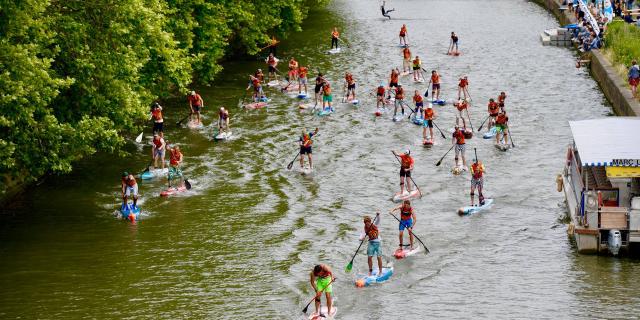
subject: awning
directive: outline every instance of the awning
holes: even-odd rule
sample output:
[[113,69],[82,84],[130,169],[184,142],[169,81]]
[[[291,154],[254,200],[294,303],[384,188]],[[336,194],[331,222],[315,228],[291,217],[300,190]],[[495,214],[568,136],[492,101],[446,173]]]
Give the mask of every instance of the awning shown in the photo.
[[576,121],[569,122],[577,150],[578,151],[582,166],[609,166],[636,167],[640,166],[640,117],[610,117],[610,118]]

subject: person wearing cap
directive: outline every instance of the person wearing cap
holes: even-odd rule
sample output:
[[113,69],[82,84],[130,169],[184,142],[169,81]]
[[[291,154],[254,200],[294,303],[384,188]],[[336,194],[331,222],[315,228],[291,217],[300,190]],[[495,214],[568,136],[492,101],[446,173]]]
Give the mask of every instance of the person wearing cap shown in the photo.
[[163,135],[163,120],[162,109],[161,105],[157,102],[155,102],[152,107],[151,110],[151,118],[152,118],[154,122],[153,127],[153,133],[156,134]]
[[424,111],[423,122],[423,140],[426,141],[428,140],[426,135],[427,129],[428,127],[430,135],[428,139],[433,140],[434,139],[433,128],[433,121],[436,117],[436,113],[432,107],[432,103],[428,103],[427,107]]
[[381,242],[381,238],[379,234],[380,213],[378,211],[373,221],[369,215],[364,216],[364,232],[360,234],[359,240],[363,241],[365,237],[368,237],[368,245],[367,250],[369,273],[367,274],[371,277],[373,269],[373,257],[376,255],[379,269],[378,275],[382,275],[382,257]]
[[161,159],[161,168],[164,169],[165,167],[165,157],[166,143],[164,139],[161,135],[155,133],[152,142],[152,158],[154,162],[154,168],[158,168],[158,159]]
[[188,97],[188,101],[190,106],[191,112],[191,120],[194,121],[194,116],[198,124],[202,123],[201,122],[200,117],[200,111],[202,107],[203,109],[203,100],[201,96],[194,91],[191,91],[191,93]]
[[312,137],[318,133],[319,129],[317,128],[312,132],[307,132],[306,129],[302,129],[302,133],[299,139],[300,151],[300,168],[303,169],[304,167],[304,155],[308,155],[307,156],[309,163],[309,168],[313,170],[312,155]]
[[171,188],[171,181],[177,178],[180,178],[180,188],[184,188],[185,184],[182,171],[181,172],[180,166],[183,160],[183,155],[178,145],[174,145],[174,147],[169,149],[170,153],[170,165],[168,175],[168,183]]
[[404,229],[408,229],[410,244],[410,250],[414,249],[413,245],[414,243],[413,231],[412,229],[417,221],[416,215],[413,209],[409,200],[404,200],[403,203],[396,207],[390,211],[392,213],[396,211],[400,211],[399,234],[399,249],[404,249],[403,240],[403,233]]
[[135,210],[138,198],[138,186],[134,176],[126,171],[122,173],[121,182],[122,196],[123,202],[123,206],[127,205],[129,196],[133,195],[133,206]]
[[408,148],[404,153],[400,154],[395,151],[392,151],[394,155],[400,158],[401,165],[400,172],[400,195],[405,194],[405,181],[406,183],[406,189],[407,193],[411,193],[411,172],[414,167],[414,159],[410,155],[410,151]]
[[455,129],[453,133],[453,137],[452,142],[455,146],[455,156],[454,160],[455,162],[455,166],[458,166],[458,160],[461,156],[463,166],[466,171],[465,147],[465,143],[464,130],[460,128],[456,120]]
[[402,84],[397,84],[397,87],[395,91],[395,97],[394,116],[394,120],[397,114],[397,110],[398,106],[400,106],[402,115],[404,115],[404,90],[402,86]]
[[471,196],[471,206],[474,206],[474,192],[477,187],[479,198],[479,204],[484,206],[484,197],[482,193],[483,187],[483,175],[485,171],[484,165],[475,158],[473,163],[470,168],[470,172],[472,176],[471,181],[470,198]]
[[230,118],[228,110],[223,107],[220,107],[218,123],[219,131],[222,132],[227,132],[229,129],[229,118]]

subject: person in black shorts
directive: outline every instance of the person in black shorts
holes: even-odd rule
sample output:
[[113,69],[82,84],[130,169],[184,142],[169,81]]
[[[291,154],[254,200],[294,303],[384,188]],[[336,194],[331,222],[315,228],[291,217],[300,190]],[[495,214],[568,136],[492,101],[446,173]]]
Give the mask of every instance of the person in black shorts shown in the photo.
[[319,129],[316,127],[314,132],[307,132],[306,129],[302,129],[302,134],[299,139],[300,151],[300,168],[304,170],[304,155],[307,155],[309,162],[309,169],[313,169],[312,158],[312,142],[311,138],[318,133]]
[[318,74],[315,80],[315,85],[314,89],[315,95],[315,106],[313,107],[317,106],[319,98],[322,96],[320,93],[324,84],[325,80],[322,73],[318,73]]
[[410,155],[410,150],[408,149],[403,153],[397,153],[396,151],[392,151],[395,156],[399,159],[401,164],[400,173],[400,190],[399,195],[405,195],[405,182],[406,184],[406,193],[411,193],[411,172],[414,167],[414,159]]

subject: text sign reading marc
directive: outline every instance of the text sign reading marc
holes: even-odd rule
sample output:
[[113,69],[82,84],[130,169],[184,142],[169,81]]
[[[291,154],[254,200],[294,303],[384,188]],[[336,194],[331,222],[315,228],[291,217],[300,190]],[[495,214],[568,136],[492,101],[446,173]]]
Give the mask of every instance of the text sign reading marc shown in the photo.
[[613,159],[611,165],[614,166],[622,166],[629,167],[636,166],[640,166],[640,159]]

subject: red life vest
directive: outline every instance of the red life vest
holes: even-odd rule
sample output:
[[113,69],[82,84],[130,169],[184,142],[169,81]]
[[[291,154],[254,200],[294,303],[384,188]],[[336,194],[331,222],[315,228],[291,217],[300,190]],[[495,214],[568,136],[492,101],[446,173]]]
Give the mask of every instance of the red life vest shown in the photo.
[[193,95],[189,95],[188,98],[189,102],[190,102],[195,106],[200,106],[201,95],[197,94],[195,96]]
[[498,112],[498,104],[494,102],[490,102],[488,105],[489,113],[492,114],[497,114]]
[[153,139],[153,143],[156,147],[157,148],[161,148],[163,144],[163,142],[162,138],[158,137],[157,139],[155,138]]
[[302,137],[302,143],[304,147],[306,147],[311,146],[313,142],[310,137],[309,134],[304,134]]
[[496,119],[496,123],[502,125],[506,124],[508,120],[508,117],[506,115],[502,114],[500,115],[498,115]]
[[403,204],[403,206],[400,211],[401,216],[401,220],[408,220],[412,218],[413,210],[413,209],[410,205],[407,209]]
[[400,87],[398,87],[397,89],[396,87],[396,91],[395,98],[396,100],[403,99],[404,99],[404,89]]
[[472,175],[473,179],[477,179],[476,180],[482,177],[483,175],[482,165],[479,163],[473,163],[471,168],[472,170]]
[[391,73],[391,78],[390,82],[394,83],[398,83],[398,75],[399,77],[398,73],[394,72]]
[[175,166],[177,166],[179,163],[182,153],[177,151],[171,151],[170,158],[170,165]]
[[461,79],[459,83],[459,87],[462,87],[463,88],[467,86],[468,84],[468,80],[466,79]]
[[307,76],[308,71],[306,67],[299,67],[299,77],[302,78],[306,78]]
[[365,227],[365,232],[369,239],[370,240],[374,240],[378,238],[379,232],[378,228],[375,224],[371,223],[369,227],[370,228]]
[[439,78],[440,80],[440,76],[437,74],[435,74],[431,76],[431,80],[433,84],[438,84],[440,83]]
[[413,100],[415,101],[413,102],[419,103],[423,102],[423,100],[422,96],[418,94],[419,95],[414,95]]
[[453,134],[453,136],[456,140],[456,144],[460,145],[465,144],[465,140],[463,130],[456,130]]
[[409,169],[414,162],[413,158],[409,155],[402,154],[401,156],[400,154],[401,163],[401,167],[405,169]]
[[160,108],[155,108],[152,112],[152,116],[155,121],[159,121],[163,119],[162,112]]
[[429,108],[428,108],[424,110],[424,119],[427,120],[433,120],[433,116],[434,114],[433,109]]
[[275,57],[271,56],[268,59],[268,65],[271,66],[275,66],[276,64],[276,62]]
[[406,49],[403,49],[403,55],[404,59],[410,59],[411,57],[411,52],[408,48],[404,48]]
[[137,183],[135,179],[136,178],[133,178],[129,179],[128,175],[127,177],[123,177],[122,180],[126,185],[130,187],[134,187]]
[[323,267],[325,266],[322,266],[322,270],[316,274],[317,277],[324,278],[331,276],[331,272],[330,272]]
[[384,87],[380,86],[382,87],[378,87],[377,90],[377,95],[382,96],[384,95],[385,91],[386,91]]

